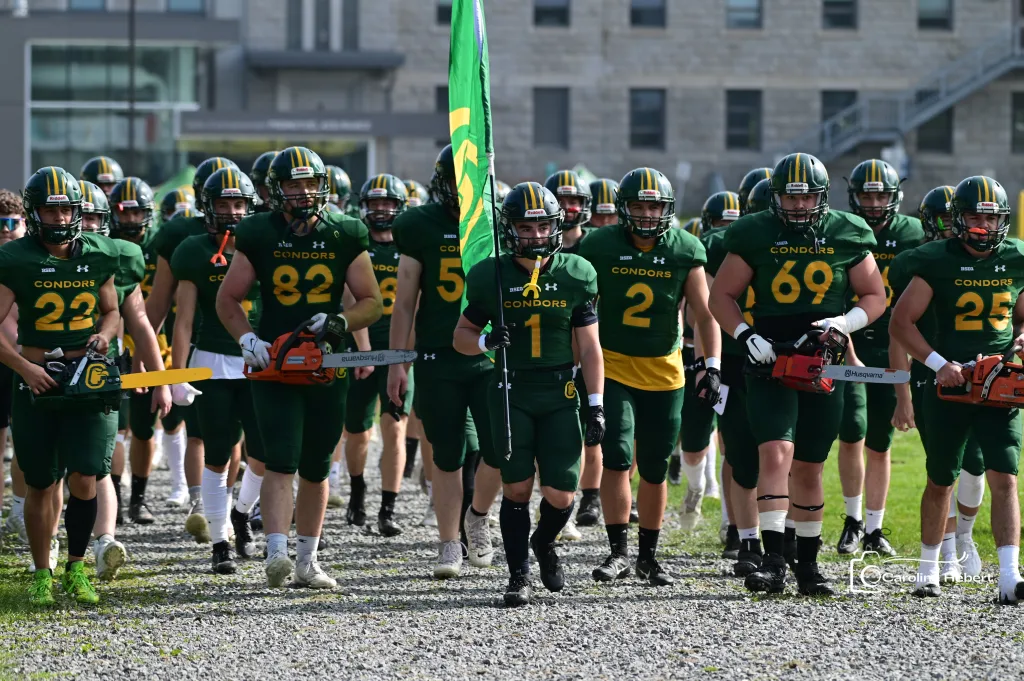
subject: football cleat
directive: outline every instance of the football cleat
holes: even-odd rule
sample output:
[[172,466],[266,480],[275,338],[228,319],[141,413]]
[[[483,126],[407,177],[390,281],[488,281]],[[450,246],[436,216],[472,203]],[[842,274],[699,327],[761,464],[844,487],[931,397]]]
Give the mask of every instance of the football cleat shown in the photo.
[[55,601],[53,595],[53,581],[52,572],[48,570],[41,570],[35,572],[34,576],[28,590],[30,604],[34,606],[49,606],[54,605]]
[[377,525],[379,533],[385,537],[393,537],[402,534],[402,529],[395,523],[393,510],[381,510],[378,515]]
[[807,596],[831,596],[835,595],[833,590],[828,584],[828,580],[822,575],[816,562],[813,563],[798,564],[793,571],[797,579],[799,594]]
[[237,563],[232,559],[230,547],[228,541],[222,541],[213,545],[212,554],[212,568],[214,573],[221,574],[234,574],[237,570]]
[[592,576],[595,581],[608,582],[627,577],[630,573],[630,566],[626,556],[613,553],[609,555],[601,565],[593,570]]
[[129,509],[128,516],[131,521],[136,524],[145,525],[154,524],[155,518],[149,510],[144,502],[137,502],[129,505]]
[[196,542],[202,544],[210,543],[212,540],[210,533],[208,521],[205,517],[205,511],[201,497],[193,503],[185,523],[186,532],[193,537]]
[[634,498],[632,501],[630,510],[629,521],[630,524],[635,524],[639,523],[639,518],[636,499]]
[[337,582],[323,571],[317,559],[299,561],[295,566],[295,585],[315,589],[330,589],[337,586]]
[[920,598],[929,597],[941,597],[941,587],[937,584],[928,582],[917,586],[912,593],[912,595]]
[[964,575],[975,577],[981,574],[982,564],[977,548],[977,546],[970,535],[964,535],[956,538],[956,555],[962,566]]
[[652,557],[650,558],[638,558],[635,563],[634,568],[637,578],[648,580],[651,586],[669,586],[674,584],[674,580],[669,573],[662,568],[656,558]]
[[772,594],[782,593],[784,589],[787,566],[784,558],[776,554],[766,554],[759,568],[745,577],[745,587],[752,592],[762,592]]
[[746,550],[740,550],[733,566],[733,574],[737,577],[742,577],[744,578],[760,569],[763,561],[763,555],[760,551]]
[[441,543],[439,547],[439,555],[438,560],[433,569],[433,574],[435,578],[442,579],[452,578],[460,576],[463,562],[463,548],[461,542],[457,541],[447,541]]
[[353,486],[351,492],[351,496],[348,507],[346,511],[346,520],[349,525],[364,526],[366,521],[365,500],[365,487],[357,486]]
[[863,550],[866,552],[870,551],[877,552],[880,556],[893,557],[897,555],[895,551],[884,535],[888,531],[880,528],[868,534],[864,535],[862,540]]
[[528,575],[512,575],[503,597],[506,606],[511,607],[527,606],[530,602],[532,591]]
[[739,540],[738,530],[734,525],[727,528],[725,544],[722,554],[722,559],[733,560],[737,560],[743,543]]
[[471,506],[465,511],[464,520],[468,557],[470,564],[475,567],[489,567],[492,563],[494,551],[491,540],[490,527],[487,516],[479,516],[474,513]]
[[75,561],[69,565],[62,576],[61,581],[65,593],[70,596],[77,602],[83,604],[95,604],[99,602],[99,598],[86,574],[83,561]]
[[115,579],[119,570],[127,560],[127,554],[124,545],[109,535],[104,535],[94,541],[93,549],[97,578],[103,581],[111,581]]
[[581,500],[577,511],[575,523],[580,527],[586,527],[595,526],[599,523],[601,510],[600,497],[597,495],[588,496],[584,495]]
[[539,565],[542,583],[549,592],[558,592],[563,589],[565,577],[563,568],[558,555],[553,544],[541,545],[536,540],[536,534],[531,539],[530,543]]
[[248,514],[241,513],[236,508],[232,507],[230,514],[230,519],[235,535],[235,550],[239,557],[245,559],[250,559],[256,556],[256,549],[254,537],[251,527]]
[[962,580],[962,573],[960,565],[956,561],[954,556],[952,560],[943,560],[940,566],[940,571],[939,578],[940,584],[949,584],[956,583]]
[[286,580],[292,571],[293,565],[286,552],[277,552],[272,555],[268,556],[265,563],[265,573],[267,578],[268,586],[274,588],[283,586]]
[[558,535],[558,539],[564,541],[578,541],[583,539],[583,536],[576,526],[571,517],[570,517],[563,528]]
[[845,516],[844,525],[837,547],[838,554],[847,555],[854,554],[857,550],[858,545],[864,537],[864,524],[860,521],[848,515]]

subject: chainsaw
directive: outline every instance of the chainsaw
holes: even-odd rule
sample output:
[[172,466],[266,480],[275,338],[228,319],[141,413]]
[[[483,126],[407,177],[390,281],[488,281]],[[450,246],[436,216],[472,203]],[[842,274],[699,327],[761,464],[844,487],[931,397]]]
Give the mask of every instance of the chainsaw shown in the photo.
[[978,360],[965,363],[962,367],[962,372],[966,382],[961,386],[949,387],[937,386],[938,396],[944,400],[1007,408],[1024,408],[1024,366],[1010,363],[1016,355],[1024,349],[1019,345],[1014,345],[1006,354],[988,356]]
[[94,342],[82,357],[63,361],[63,351],[59,348],[46,354],[43,368],[56,383],[56,387],[39,395],[32,394],[32,403],[43,408],[62,407],[71,402],[94,406],[106,413],[119,410],[124,391],[142,388],[205,380],[212,377],[212,369],[201,368],[130,373],[131,356],[128,352],[116,357],[109,357],[96,351]]
[[347,368],[388,365],[411,362],[416,359],[417,352],[409,350],[381,350],[331,353],[333,342],[338,342],[344,330],[336,328],[330,323],[333,318],[329,317],[323,329],[315,333],[309,329],[312,320],[303,321],[294,331],[280,336],[273,342],[269,351],[270,363],[266,368],[257,371],[246,365],[244,369],[245,377],[252,380],[262,380],[295,385],[328,385],[336,379],[345,377]]

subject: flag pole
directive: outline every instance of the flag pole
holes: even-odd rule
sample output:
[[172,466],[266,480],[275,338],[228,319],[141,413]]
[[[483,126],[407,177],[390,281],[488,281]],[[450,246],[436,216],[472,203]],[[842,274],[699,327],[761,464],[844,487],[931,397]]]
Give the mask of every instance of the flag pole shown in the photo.
[[[495,263],[495,277],[497,308],[497,322],[499,326],[504,326],[503,302],[503,295],[499,263],[500,249],[498,232],[499,228],[498,210],[496,205],[494,159],[494,152],[488,149],[487,153],[490,196],[492,207],[492,235]],[[507,355],[505,347],[500,347],[497,354],[498,368],[501,373],[500,385],[502,390],[502,408],[505,449],[504,456],[505,460],[510,460],[512,451],[512,438],[510,416],[509,380],[507,365]]]

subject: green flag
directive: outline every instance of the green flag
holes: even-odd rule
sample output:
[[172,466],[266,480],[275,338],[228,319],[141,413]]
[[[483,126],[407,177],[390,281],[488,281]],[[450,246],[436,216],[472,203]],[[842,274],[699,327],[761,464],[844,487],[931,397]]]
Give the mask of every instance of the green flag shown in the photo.
[[489,102],[489,62],[482,0],[453,0],[452,11],[449,74],[449,122],[461,215],[459,231],[463,272],[468,273],[477,262],[493,255],[493,234],[491,192],[489,181],[489,158],[494,159]]

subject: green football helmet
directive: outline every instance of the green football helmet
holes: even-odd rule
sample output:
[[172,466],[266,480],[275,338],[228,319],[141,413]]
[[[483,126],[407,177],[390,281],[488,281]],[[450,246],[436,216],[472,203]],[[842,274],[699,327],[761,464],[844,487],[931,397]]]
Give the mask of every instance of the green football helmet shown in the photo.
[[79,175],[80,179],[88,181],[100,187],[108,197],[114,185],[124,179],[124,173],[118,162],[108,156],[97,156],[88,160],[82,167]]
[[[526,258],[549,257],[562,249],[562,226],[564,222],[564,212],[553,192],[536,182],[523,182],[512,188],[502,205],[499,220],[499,225],[506,250],[515,256]],[[551,227],[549,236],[545,239],[533,238],[525,241],[521,239],[516,228],[517,224],[523,222],[540,222],[549,220]]]
[[[952,233],[976,251],[987,251],[995,249],[1008,236],[1011,210],[1005,189],[994,179],[984,176],[973,176],[965,179],[956,186],[952,202]],[[966,216],[970,214],[991,215],[998,216],[995,228],[972,227],[968,226]]]
[[946,185],[934,188],[925,195],[919,207],[918,215],[925,233],[926,241],[932,241],[942,238],[942,232],[952,229],[952,201],[957,188]]
[[[297,220],[307,221],[311,218],[320,214],[328,200],[329,190],[328,172],[320,157],[313,151],[305,147],[294,146],[283,150],[272,161],[267,180],[270,193],[270,205],[272,210],[287,213]],[[317,189],[310,193],[303,191],[291,194],[285,194],[281,185],[282,181],[313,179],[318,181]]]
[[254,162],[249,176],[257,192],[256,212],[262,212],[269,211],[267,204],[269,193],[266,184],[267,175],[271,163],[278,153],[277,149],[262,153]]
[[203,216],[194,206],[177,209],[170,217],[168,221],[183,217],[186,218],[201,217]]
[[[672,185],[664,174],[654,168],[642,167],[628,172],[620,182],[616,204],[621,224],[626,225],[638,238],[655,238],[665,233],[671,226],[671,221],[675,213],[675,197]],[[631,215],[628,204],[633,202],[650,202],[661,204],[660,216],[644,217]]]
[[[80,180],[79,184],[82,194],[82,200],[81,211],[83,215],[83,231],[89,231],[109,236],[110,230],[110,209],[107,197],[101,188],[93,183],[86,180]],[[85,215],[97,215],[99,219],[98,225],[93,226],[87,225]]]
[[746,214],[744,211],[750,193],[756,184],[763,179],[770,179],[772,176],[772,169],[767,167],[761,167],[752,170],[745,174],[740,183],[737,193],[739,198],[741,214]]
[[[214,172],[204,184],[201,195],[201,202],[206,228],[209,233],[221,233],[233,230],[242,219],[251,215],[255,212],[257,193],[251,179],[237,168],[223,168]],[[217,199],[243,199],[245,203],[245,212],[241,215],[216,212],[215,206]]]
[[[366,181],[360,190],[360,216],[368,228],[378,231],[390,231],[393,221],[407,208],[408,196],[405,185],[401,179],[391,174],[379,174]],[[394,201],[393,208],[371,210],[369,202],[382,199]]]
[[[903,192],[900,187],[901,181],[894,168],[886,161],[875,159],[869,159],[858,164],[853,170],[849,179],[847,179],[850,211],[863,218],[869,226],[874,227],[887,223],[898,211],[903,199]],[[862,206],[858,194],[880,193],[890,195],[886,206],[876,208]]]
[[[114,187],[109,197],[111,208],[111,237],[133,241],[138,241],[153,223],[155,210],[154,193],[150,186],[138,177],[127,177]],[[128,217],[138,217],[138,220],[129,220]]]
[[404,181],[404,185],[406,189],[407,197],[407,207],[415,207],[423,205],[427,203],[429,199],[428,193],[425,187],[416,180],[409,179]]
[[740,217],[739,201],[737,193],[727,191],[722,191],[711,195],[704,204],[700,219],[703,232],[713,228],[715,222],[725,221],[730,222],[734,221]]
[[[28,233],[35,235],[44,243],[52,245],[60,245],[72,242],[80,237],[82,230],[82,192],[79,184],[72,175],[62,168],[53,166],[48,166],[39,169],[30,177],[22,193],[22,200],[25,213]],[[71,220],[66,223],[44,223],[38,213],[39,209],[45,207],[64,207],[69,205],[72,210]]]
[[511,191],[511,187],[506,183],[500,180],[495,180],[495,201],[498,206],[500,206]]
[[687,220],[678,227],[699,238],[703,233],[703,228],[701,218],[695,217]]
[[430,183],[430,195],[433,202],[444,204],[451,212],[458,214],[460,210],[459,205],[459,200],[456,188],[456,179],[454,158],[452,148],[450,144],[443,148],[437,157],[433,174]]
[[770,209],[771,199],[771,179],[762,179],[756,183],[748,195],[746,203],[743,209],[741,209],[741,216]]
[[[828,198],[829,180],[827,171],[822,163],[814,156],[803,153],[793,153],[782,158],[771,173],[771,199],[770,208],[775,216],[788,228],[807,238],[815,238],[815,230],[829,212]],[[788,209],[783,207],[781,196],[810,195],[817,197],[813,208]]]
[[333,204],[341,208],[343,212],[351,198],[352,188],[351,180],[348,174],[340,167],[333,165],[326,166],[328,177],[329,190],[328,195],[328,202]]
[[602,178],[592,181],[589,186],[593,199],[593,213],[601,215],[615,215],[617,211],[616,204],[619,188],[619,184],[615,181],[609,178]]
[[[571,229],[589,222],[591,215],[592,194],[589,185],[583,181],[574,170],[559,170],[549,176],[543,185],[557,197],[565,212],[564,227]],[[563,198],[574,197],[580,200],[580,207],[573,206],[571,210],[561,201]]]
[[223,168],[233,168],[238,169],[238,166],[231,160],[224,157],[211,157],[200,163],[195,172],[192,184],[194,199],[200,201],[203,186],[208,178],[215,172]]
[[179,188],[168,193],[160,200],[160,207],[161,219],[165,222],[169,220],[171,215],[181,208],[195,206],[195,197]]

